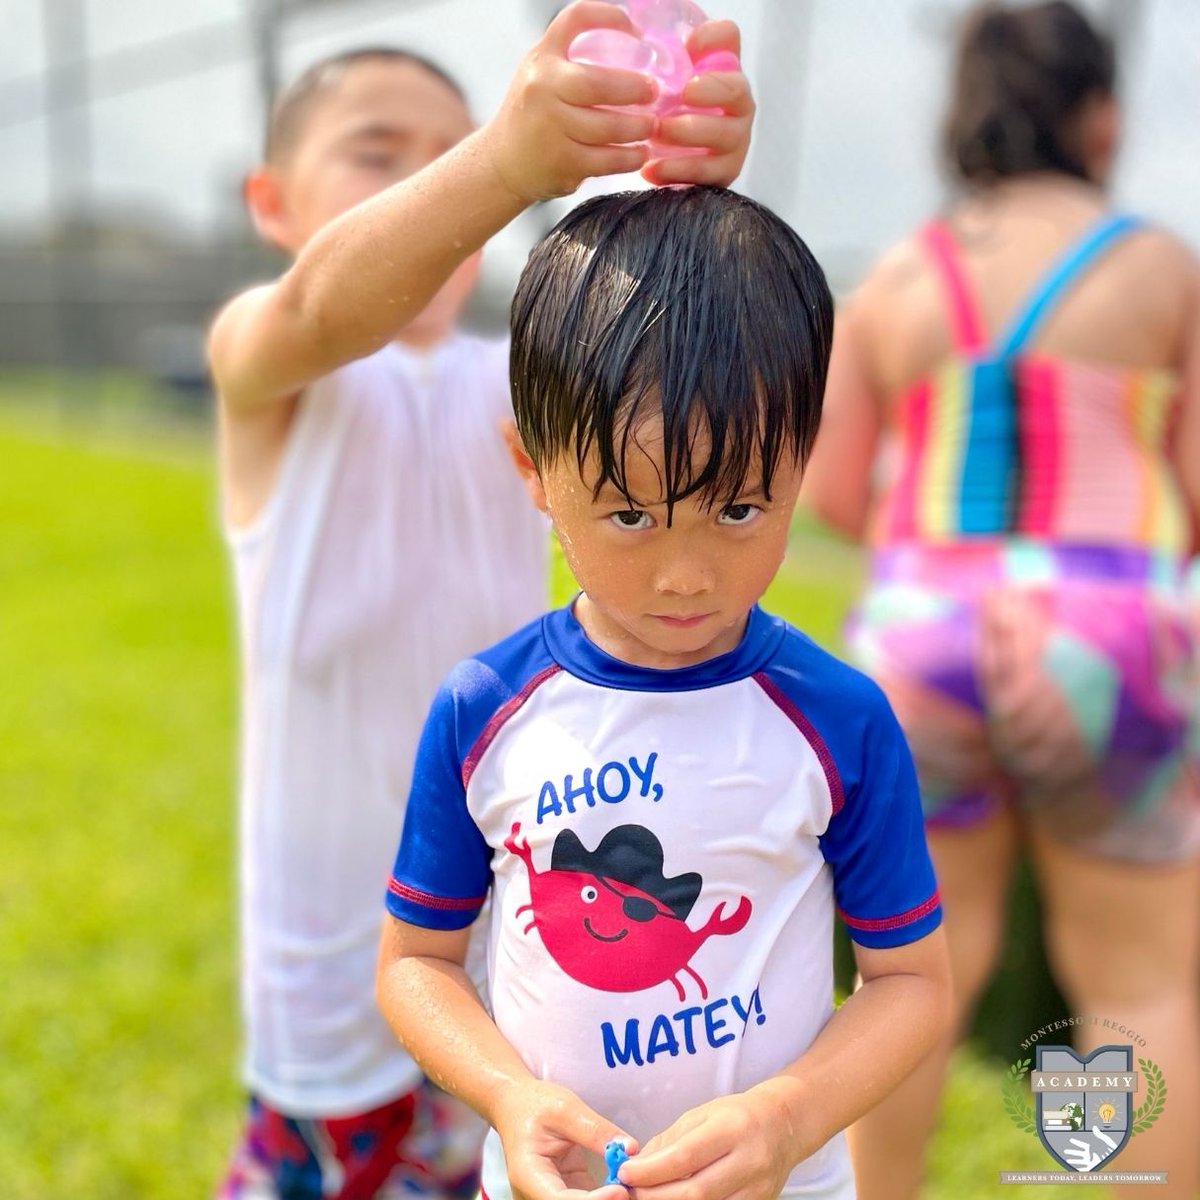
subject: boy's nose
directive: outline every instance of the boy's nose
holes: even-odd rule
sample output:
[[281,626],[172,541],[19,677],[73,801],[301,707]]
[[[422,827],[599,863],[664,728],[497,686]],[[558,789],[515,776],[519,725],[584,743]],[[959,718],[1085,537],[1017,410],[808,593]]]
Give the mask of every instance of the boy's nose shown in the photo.
[[656,582],[657,593],[664,595],[695,596],[711,591],[714,585],[714,574],[707,564],[697,559],[681,557],[661,565]]

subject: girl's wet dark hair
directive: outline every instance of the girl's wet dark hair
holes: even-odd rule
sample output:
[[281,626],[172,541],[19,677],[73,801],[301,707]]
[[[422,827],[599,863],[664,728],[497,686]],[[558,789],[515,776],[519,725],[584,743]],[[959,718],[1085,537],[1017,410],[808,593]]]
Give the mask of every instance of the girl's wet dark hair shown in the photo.
[[752,471],[761,461],[761,486],[765,495],[783,455],[805,464],[818,429],[831,343],[834,305],[824,274],[806,245],[786,223],[755,201],[718,187],[688,187],[621,193],[599,197],[577,207],[535,247],[519,283],[512,307],[511,381],[516,421],[527,452],[539,468],[569,452],[582,468],[593,449],[600,466],[595,491],[610,482],[633,503],[626,482],[625,453],[640,421],[661,413],[663,427],[664,499],[669,515],[675,502],[698,492],[711,503],[728,503],[744,491]]
[[974,11],[967,20],[959,43],[951,103],[943,134],[944,154],[951,170],[969,182],[982,183],[1030,172],[1051,170],[1090,180],[1074,124],[1086,101],[1096,96],[1113,96],[1115,86],[1115,58],[1112,40],[1092,26],[1081,12],[1065,0],[1014,9],[990,3]]

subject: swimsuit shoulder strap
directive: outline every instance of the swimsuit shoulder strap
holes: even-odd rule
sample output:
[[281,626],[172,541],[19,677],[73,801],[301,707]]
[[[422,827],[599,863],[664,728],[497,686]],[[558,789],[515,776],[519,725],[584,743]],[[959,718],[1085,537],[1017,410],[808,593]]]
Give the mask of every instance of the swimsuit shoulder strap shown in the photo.
[[1008,334],[1000,341],[998,353],[1002,357],[1018,353],[1029,341],[1073,283],[1111,246],[1140,227],[1142,223],[1138,218],[1129,215],[1116,214],[1106,216],[1088,230],[1045,274],[1010,325]]
[[962,265],[960,249],[948,225],[943,219],[934,219],[924,226],[918,236],[918,240],[935,268],[943,287],[949,311],[956,350],[968,353],[977,353],[987,345],[976,302]]

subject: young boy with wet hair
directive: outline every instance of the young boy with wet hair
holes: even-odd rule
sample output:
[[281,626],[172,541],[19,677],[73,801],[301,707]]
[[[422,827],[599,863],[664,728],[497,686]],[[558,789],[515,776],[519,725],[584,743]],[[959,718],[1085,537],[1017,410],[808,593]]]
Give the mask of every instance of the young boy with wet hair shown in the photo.
[[[248,205],[260,234],[295,258],[280,279],[237,296],[216,319],[209,349],[219,396],[220,462],[225,519],[235,567],[243,650],[241,826],[242,985],[251,1116],[222,1196],[357,1200],[413,1194],[474,1195],[480,1136],[478,1119],[431,1087],[379,1016],[373,992],[380,891],[400,829],[417,737],[439,680],[462,656],[511,632],[544,608],[547,532],[513,472],[500,427],[511,422],[506,345],[469,337],[455,328],[485,240],[534,200],[571,192],[584,177],[639,168],[658,181],[731,181],[745,157],[754,105],[740,72],[700,75],[689,84],[689,102],[716,112],[664,121],[661,135],[707,152],[646,163],[652,117],[598,107],[647,103],[653,91],[648,77],[568,62],[566,46],[585,27],[631,28],[620,8],[585,2],[561,13],[522,65],[497,116],[475,131],[461,91],[438,67],[410,53],[372,47],[319,63],[284,93],[272,117],[265,162],[246,182]],[[738,49],[735,27],[714,21],[693,34],[696,52]]]
[[[533,252],[512,311],[512,387],[520,444],[514,452],[536,507],[550,516],[581,590],[572,602],[457,666],[440,689],[422,734],[380,949],[378,997],[395,1031],[426,1072],[489,1121],[482,1186],[490,1200],[578,1195],[597,1186],[593,1157],[618,1140],[630,1155],[618,1177],[641,1200],[803,1197],[848,1200],[855,1192],[842,1130],[897,1085],[937,1041],[947,1021],[949,986],[938,900],[909,753],[879,688],[756,604],[781,564],[803,469],[818,426],[832,331],[832,300],[822,272],[799,236],[766,209],[727,190],[699,187],[605,196],[574,210]],[[834,1012],[831,937],[835,908],[853,937],[863,987]],[[469,928],[490,893],[489,981],[485,1008],[463,969]]]

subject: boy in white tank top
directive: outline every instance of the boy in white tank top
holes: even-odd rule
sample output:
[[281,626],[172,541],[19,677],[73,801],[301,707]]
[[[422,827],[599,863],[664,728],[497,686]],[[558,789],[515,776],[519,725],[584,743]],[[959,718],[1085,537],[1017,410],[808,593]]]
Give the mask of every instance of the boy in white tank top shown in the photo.
[[[406,52],[366,49],[317,64],[283,95],[271,118],[265,163],[247,179],[246,200],[260,235],[296,259],[281,279],[235,297],[212,326],[210,356],[219,395],[219,459],[242,635],[241,926],[249,1122],[221,1196],[297,1198],[475,1194],[479,1124],[429,1083],[386,1028],[373,998],[379,893],[401,825],[415,746],[426,708],[446,670],[464,655],[511,632],[544,607],[546,532],[511,467],[501,430],[511,425],[506,345],[469,337],[454,328],[487,238],[534,201],[573,191],[583,179],[643,167],[652,118],[598,108],[647,102],[653,85],[644,76],[569,63],[565,47],[584,28],[629,26],[619,8],[589,1],[568,8],[524,61],[496,118],[474,133],[462,91],[438,67]],[[745,157],[753,108],[743,75],[703,75],[689,85],[692,104],[724,110],[718,118],[675,118],[675,139],[709,147],[707,155],[661,160],[645,169],[654,182],[731,182]],[[693,35],[704,50],[736,49],[736,28],[714,21]]]

